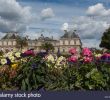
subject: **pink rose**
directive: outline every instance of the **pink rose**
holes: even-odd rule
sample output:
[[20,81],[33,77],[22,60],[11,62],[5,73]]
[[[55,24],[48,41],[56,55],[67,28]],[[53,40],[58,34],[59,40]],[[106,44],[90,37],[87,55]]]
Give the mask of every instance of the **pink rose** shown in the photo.
[[68,58],[68,61],[71,62],[77,62],[77,57],[76,56],[72,56]]
[[110,54],[108,53],[104,53],[103,56],[105,56],[110,57]]
[[28,50],[24,52],[24,54],[29,55],[30,55],[34,56],[35,54],[33,50]]
[[75,54],[77,53],[76,48],[72,48],[68,51],[70,52],[68,53]]
[[82,51],[83,56],[92,56],[92,52],[87,48],[84,48]]
[[84,62],[87,63],[92,62],[93,58],[91,57],[84,57]]

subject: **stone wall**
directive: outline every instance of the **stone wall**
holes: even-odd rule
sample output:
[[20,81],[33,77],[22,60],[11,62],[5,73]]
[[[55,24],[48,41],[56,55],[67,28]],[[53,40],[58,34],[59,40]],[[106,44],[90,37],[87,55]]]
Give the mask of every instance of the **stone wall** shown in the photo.
[[[69,49],[73,47],[77,49],[78,52],[80,52],[82,44],[81,43],[80,39],[79,38],[75,38],[73,39],[62,39],[54,41],[55,40],[51,41],[47,41],[52,44],[53,44],[53,45],[55,48],[54,52],[57,52],[59,48],[60,52],[68,52]],[[3,39],[5,40],[1,40],[0,43],[0,47],[5,49],[10,48],[15,48],[16,46],[16,40],[14,39]],[[46,42],[44,41],[43,41],[32,40],[28,41],[28,47],[25,49],[28,49],[33,48],[37,50],[35,51],[40,51],[40,48],[43,42],[44,43]]]

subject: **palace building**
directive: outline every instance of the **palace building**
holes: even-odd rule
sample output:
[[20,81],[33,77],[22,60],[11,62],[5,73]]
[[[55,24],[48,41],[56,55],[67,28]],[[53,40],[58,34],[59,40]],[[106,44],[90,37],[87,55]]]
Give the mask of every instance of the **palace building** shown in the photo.
[[[65,31],[64,35],[60,37],[61,38],[57,40],[53,39],[53,36],[52,38],[46,37],[42,34],[41,35],[38,39],[33,40],[29,39],[26,37],[28,42],[28,46],[24,49],[29,49],[33,48],[37,51],[39,51],[42,49],[40,48],[42,44],[47,42],[53,44],[53,45],[55,49],[54,51],[55,53],[59,50],[61,51],[59,52],[64,52],[64,53],[68,52],[69,49],[73,47],[77,49],[78,52],[80,52],[82,47],[82,43],[79,36],[74,32],[76,31]],[[7,33],[2,39],[1,37],[0,44],[0,48],[3,49],[10,49],[10,50],[14,48],[16,48],[17,42],[17,37],[19,37],[19,35],[15,32],[9,32],[11,33]]]

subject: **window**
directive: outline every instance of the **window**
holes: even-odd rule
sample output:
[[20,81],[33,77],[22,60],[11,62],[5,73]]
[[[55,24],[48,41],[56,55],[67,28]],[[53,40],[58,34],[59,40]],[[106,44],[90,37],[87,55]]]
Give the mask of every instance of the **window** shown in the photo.
[[7,41],[5,41],[2,43],[6,46],[7,45]]
[[72,45],[74,45],[74,40],[71,40],[70,43]]
[[32,46],[35,46],[35,43],[32,43]]
[[65,45],[68,45],[68,40],[65,40]]
[[0,46],[2,46],[2,41],[0,41]]
[[11,46],[12,44],[12,42],[10,41],[8,41],[8,45]]
[[13,41],[13,45],[15,46],[16,45],[16,41]]

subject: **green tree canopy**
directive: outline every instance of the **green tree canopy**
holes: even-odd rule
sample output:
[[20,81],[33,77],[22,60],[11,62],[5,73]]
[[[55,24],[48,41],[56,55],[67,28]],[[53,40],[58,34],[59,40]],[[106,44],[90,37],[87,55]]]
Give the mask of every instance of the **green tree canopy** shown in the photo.
[[23,47],[27,47],[28,46],[28,42],[26,38],[25,37],[21,37],[19,36],[16,40],[17,42],[16,47],[21,49],[21,51]]
[[41,49],[43,49],[47,51],[48,52],[50,50],[54,50],[54,46],[50,43],[47,42],[41,45]]
[[108,28],[103,34],[100,45],[99,46],[103,48],[110,49],[110,28]]

